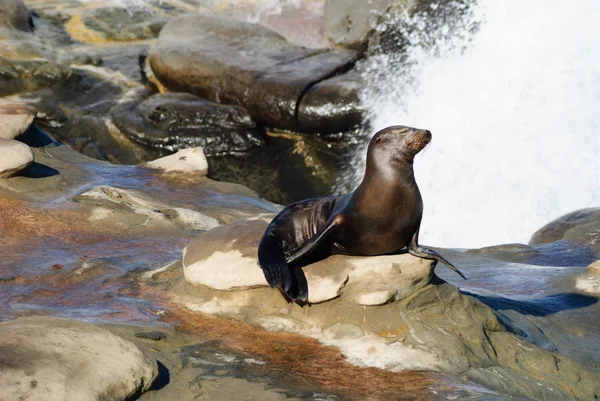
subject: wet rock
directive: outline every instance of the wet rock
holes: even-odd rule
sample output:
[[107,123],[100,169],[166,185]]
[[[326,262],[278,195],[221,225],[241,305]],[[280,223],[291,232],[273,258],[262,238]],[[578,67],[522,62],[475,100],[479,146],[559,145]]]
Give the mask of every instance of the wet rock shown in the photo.
[[541,244],[565,240],[578,244],[584,245],[595,252],[597,256],[600,256],[600,208],[588,208],[569,213],[549,223],[534,233],[529,242],[531,244]]
[[225,104],[241,105],[246,108],[259,124],[282,129],[298,130],[297,109],[303,95],[315,83],[349,68],[358,57],[358,53],[348,50],[337,51],[308,49],[288,43],[284,38],[274,32],[260,26],[213,15],[198,14],[180,17],[170,21],[162,30],[157,45],[150,50],[149,61],[155,76],[168,90],[190,92],[207,99]]
[[168,19],[158,16],[146,10],[132,9],[134,10],[118,7],[107,7],[90,10],[81,17],[84,26],[92,32],[88,33],[88,37],[94,37],[106,41],[130,41],[148,39],[156,37]]
[[174,93],[160,94],[149,97],[150,92],[143,88],[135,88],[127,93],[111,113],[116,126],[132,139],[145,145],[173,150],[189,147],[202,146],[206,155],[216,155],[242,152],[256,146],[264,145],[262,130],[258,129],[246,110],[240,107],[220,105],[187,93]]
[[9,177],[24,169],[33,162],[34,158],[33,153],[29,147],[23,143],[18,141],[0,138],[0,179]]
[[22,0],[0,0],[0,31],[2,28],[15,29],[25,32],[31,32],[33,29],[32,17],[30,12],[24,4]]
[[4,99],[0,99],[0,138],[11,139],[23,133],[28,129],[36,115],[36,109],[23,103],[8,101]]
[[489,258],[501,260],[509,262],[520,263],[530,261],[534,258],[540,256],[541,252],[534,247],[529,245],[519,244],[506,244],[504,245],[499,245],[469,250],[466,252]]
[[[554,394],[552,399],[570,399],[572,393],[578,399],[587,399],[597,391],[594,382],[599,376],[572,360],[542,349],[509,332],[492,309],[473,297],[463,294],[455,287],[433,276],[432,263],[407,254],[372,257],[349,257],[336,255],[303,268],[309,284],[309,306],[302,307],[286,300],[279,291],[268,288],[256,261],[257,245],[272,214],[238,221],[203,234],[184,250],[182,280],[172,277],[169,291],[173,300],[192,310],[240,319],[272,331],[289,331],[316,338],[325,344],[338,347],[349,362],[362,366],[372,366],[387,370],[427,369],[457,375],[467,374],[495,388],[503,388],[503,384],[495,382],[498,372],[504,372],[508,385],[516,395],[541,399],[548,394]],[[583,376],[585,381],[583,388],[573,393],[573,388]],[[555,360],[569,367],[569,371],[557,371]],[[540,361],[533,371],[529,368],[535,359]]]
[[325,34],[330,43],[335,46],[360,50],[364,50],[371,35],[381,21],[383,15],[389,12],[390,8],[395,7],[399,7],[408,10],[415,2],[411,2],[403,0],[370,0],[366,1],[358,0],[326,0],[325,5],[324,14]]
[[208,163],[204,154],[202,147],[198,147],[192,148],[183,149],[172,155],[163,157],[147,163],[143,166],[162,170],[166,172],[196,172],[201,175],[206,175],[208,171]]
[[[383,304],[390,300],[401,299],[429,283],[432,263],[407,255],[383,256],[365,258],[341,256],[337,255],[303,268],[309,285],[309,303],[318,303],[330,300],[339,296],[342,290],[346,292],[346,297],[361,305]],[[262,271],[257,264],[257,247],[268,224],[275,215],[263,215],[248,219],[243,219],[205,233],[184,249],[183,266],[185,278],[192,285],[206,286],[216,290],[244,289],[268,286]]]
[[352,71],[316,83],[303,96],[298,109],[298,130],[302,132],[316,133],[323,132],[342,132],[358,126],[364,121],[365,111],[359,96],[359,91],[364,88],[365,83],[358,72]]
[[169,225],[171,222],[193,230],[206,231],[221,225],[217,219],[203,214],[197,211],[190,209],[172,206],[161,202],[142,192],[137,190],[128,190],[107,186],[99,186],[89,190],[74,198],[76,201],[104,207],[113,208],[124,208],[137,215],[145,216],[147,218],[140,225],[146,225],[151,221],[156,224],[165,224]]
[[90,324],[72,320],[44,317],[30,317],[0,323],[0,367],[0,382],[3,383],[2,394],[10,399],[63,400],[124,400],[134,395],[148,390],[157,376],[158,370],[156,362],[148,358],[142,350],[132,343]]

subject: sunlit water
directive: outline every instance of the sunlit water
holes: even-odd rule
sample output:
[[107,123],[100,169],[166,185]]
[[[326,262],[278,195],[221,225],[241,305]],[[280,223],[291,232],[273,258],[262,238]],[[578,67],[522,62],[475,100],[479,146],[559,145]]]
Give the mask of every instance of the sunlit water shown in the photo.
[[[432,27],[424,18],[400,19],[397,25],[418,27],[407,35],[411,42],[404,61],[392,53],[367,59],[365,76],[371,82],[363,95],[370,110],[372,127],[378,129],[390,125],[401,124],[431,129],[434,139],[428,149],[415,162],[416,177],[424,199],[425,207],[421,236],[422,242],[447,247],[476,247],[500,243],[527,242],[533,232],[556,217],[574,210],[600,204],[600,48],[596,39],[600,36],[600,3],[596,0],[563,1],[533,0],[481,0],[461,18],[457,17],[442,27]],[[432,35],[437,36],[435,47],[430,44]]]

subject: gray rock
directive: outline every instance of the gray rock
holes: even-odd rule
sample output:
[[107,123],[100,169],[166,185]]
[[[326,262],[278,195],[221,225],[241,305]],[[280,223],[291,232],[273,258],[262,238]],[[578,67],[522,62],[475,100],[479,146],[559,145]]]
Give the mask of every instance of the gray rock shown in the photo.
[[366,113],[359,96],[359,91],[364,88],[365,82],[357,71],[352,71],[319,82],[310,88],[303,96],[298,109],[298,129],[302,132],[316,133],[323,132],[342,132],[354,127],[358,127],[363,121]]
[[148,358],[142,350],[132,343],[114,335],[107,331],[87,323],[72,320],[44,317],[30,317],[0,323],[0,383],[2,383],[2,394],[8,400],[24,399],[77,401],[110,400],[124,400],[135,394],[148,390],[159,373],[156,362]]
[[0,0],[0,29],[4,28],[15,29],[26,32],[31,32],[33,28],[33,25],[30,12],[24,4],[22,0]]
[[33,153],[27,145],[18,141],[14,140],[0,138],[0,179],[9,177],[24,169],[33,162],[34,158]]
[[177,150],[188,147],[202,146],[206,155],[220,155],[246,151],[252,147],[264,145],[264,134],[256,125],[246,110],[238,106],[229,106],[217,104],[187,93],[169,93],[150,96],[150,92],[144,88],[134,88],[126,94],[111,112],[115,125],[132,139],[145,145],[172,150]]
[[87,11],[82,17],[82,22],[87,28],[100,35],[106,40],[121,41],[130,41],[148,39],[156,37],[168,19],[158,16],[146,10],[134,10],[118,7],[105,7]]
[[[258,123],[277,128],[297,130],[297,109],[303,95],[312,85],[349,67],[358,58],[358,53],[350,50],[308,49],[288,43],[281,35],[260,26],[213,15],[196,14],[179,17],[167,23],[161,32],[157,45],[150,50],[149,61],[155,76],[168,90],[190,92],[213,101],[225,104],[241,105],[246,108]],[[331,104],[334,109],[339,104]]]
[[547,224],[534,233],[529,242],[531,244],[541,244],[555,242],[561,240],[565,240],[586,246],[595,252],[597,256],[600,256],[600,208],[588,208],[569,213]]
[[35,108],[23,103],[9,101],[4,99],[0,99],[0,138],[11,139],[25,132],[29,128],[35,117],[37,112]]
[[380,22],[381,18],[392,5],[407,3],[410,1],[401,0],[326,0],[325,5],[324,14],[325,34],[330,43],[337,47],[342,47],[360,50],[364,50],[371,34]]
[[[155,199],[141,191],[135,190],[126,190],[114,187],[106,186],[99,186],[91,189],[74,198],[76,201],[102,207],[124,209],[138,216],[145,216],[145,221],[140,225],[146,225],[151,222],[157,225],[170,226],[174,224],[191,230],[204,231],[220,226],[221,224],[218,220],[194,210],[186,208],[172,206]],[[101,220],[112,214],[103,213],[97,216],[96,220]]]
[[[376,305],[404,298],[416,290],[425,286],[430,281],[432,262],[406,255],[381,256],[364,258],[336,255],[303,268],[307,278],[309,289],[308,301],[313,304],[324,302],[338,297],[343,291],[346,298],[360,305]],[[229,290],[268,287],[262,271],[257,264],[257,248],[264,231],[274,215],[267,214],[252,218],[239,220],[225,226],[206,232],[185,248],[183,260],[184,275],[188,283],[198,286],[206,286],[216,290]]]

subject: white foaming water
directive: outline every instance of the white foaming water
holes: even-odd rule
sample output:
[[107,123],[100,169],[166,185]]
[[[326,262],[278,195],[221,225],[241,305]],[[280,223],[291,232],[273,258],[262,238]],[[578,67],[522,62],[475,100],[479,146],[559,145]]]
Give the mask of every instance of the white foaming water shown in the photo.
[[[408,23],[421,29],[412,33],[407,65],[398,63],[398,57],[388,55],[373,57],[367,61],[367,77],[370,81],[369,89],[364,93],[374,130],[399,124],[431,129],[433,136],[432,144],[415,160],[415,174],[424,199],[425,207],[420,237],[422,243],[448,247],[476,247],[502,243],[527,242],[534,231],[560,215],[582,208],[600,205],[600,22],[600,0],[565,1],[561,0],[479,0],[466,20],[436,32],[455,37],[433,47],[424,45],[429,27],[425,21],[412,20]],[[465,29],[473,26],[472,22],[481,22],[478,32],[469,35]]]

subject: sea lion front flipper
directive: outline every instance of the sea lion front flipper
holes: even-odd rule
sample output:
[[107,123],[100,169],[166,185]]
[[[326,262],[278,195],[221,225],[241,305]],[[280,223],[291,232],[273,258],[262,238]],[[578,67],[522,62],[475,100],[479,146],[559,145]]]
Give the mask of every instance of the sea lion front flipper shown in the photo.
[[330,235],[343,223],[343,216],[338,213],[331,217],[323,227],[312,237],[286,258],[287,263],[290,264],[296,262],[305,257],[317,249],[327,238]]
[[265,235],[261,240],[258,249],[258,253],[259,265],[263,271],[270,288],[281,287],[286,294],[292,286],[292,273],[286,261],[284,253],[281,248],[281,240],[272,235]]
[[441,262],[461,276],[463,279],[468,280],[453,264],[448,261],[442,256],[436,252],[432,250],[418,245],[418,238],[420,227],[419,227],[413,236],[412,240],[407,246],[408,250],[411,255],[427,259],[432,259]]

